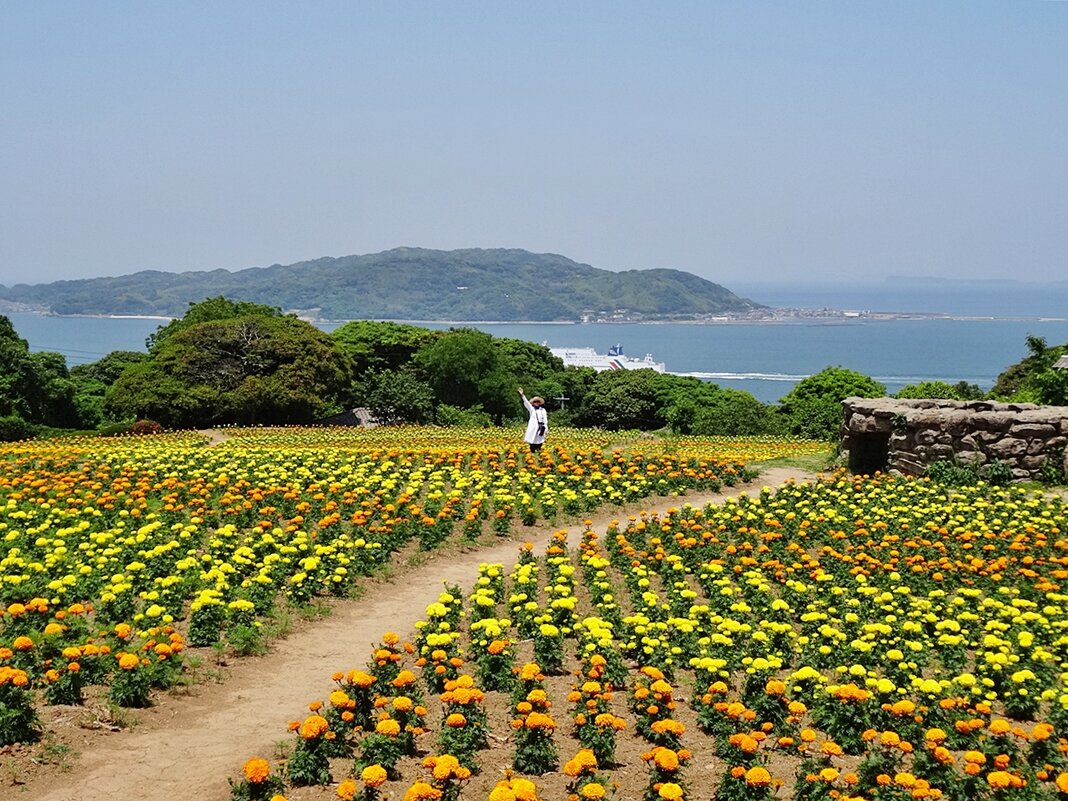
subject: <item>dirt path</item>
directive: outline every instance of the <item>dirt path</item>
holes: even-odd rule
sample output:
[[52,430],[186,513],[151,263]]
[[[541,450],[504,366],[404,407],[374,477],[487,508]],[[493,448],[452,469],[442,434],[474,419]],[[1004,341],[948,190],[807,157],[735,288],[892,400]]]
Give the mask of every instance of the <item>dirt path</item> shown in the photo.
[[[326,697],[332,687],[329,676],[336,671],[364,667],[372,647],[388,629],[409,637],[428,604],[435,600],[445,581],[469,589],[477,577],[479,562],[502,562],[509,570],[516,560],[517,542],[508,541],[465,554],[438,554],[423,566],[407,569],[393,583],[373,585],[363,599],[337,603],[330,618],[302,624],[297,632],[275,646],[267,657],[239,660],[224,683],[199,685],[189,697],[165,696],[132,728],[108,734],[91,733],[69,772],[43,777],[24,787],[0,789],[0,797],[44,801],[112,801],[116,798],[188,799],[219,801],[229,798],[228,777],[237,777],[245,760],[254,756],[273,758],[275,743],[288,739],[287,721],[301,716],[310,701]],[[649,498],[637,508],[660,511],[687,503],[697,506],[793,480],[804,481],[815,477],[811,472],[787,468],[771,468],[752,483],[716,494],[694,494],[679,498]],[[626,514],[617,509],[590,516],[596,530],[602,532],[610,521]],[[535,528],[535,552],[541,554],[554,528]],[[582,526],[569,526],[573,545]]]

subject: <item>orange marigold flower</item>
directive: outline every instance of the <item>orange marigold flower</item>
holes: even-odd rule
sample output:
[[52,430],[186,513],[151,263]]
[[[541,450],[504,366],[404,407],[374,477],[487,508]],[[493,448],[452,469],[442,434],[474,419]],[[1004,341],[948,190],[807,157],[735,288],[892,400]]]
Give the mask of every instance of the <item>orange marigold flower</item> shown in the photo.
[[356,782],[352,779],[346,779],[340,783],[336,790],[336,796],[344,801],[352,801],[356,798],[357,788]]
[[392,685],[397,688],[407,687],[415,683],[416,677],[412,671],[404,669],[399,672],[396,678],[393,678]]
[[245,777],[250,783],[255,784],[263,783],[268,779],[270,772],[270,766],[267,760],[260,758],[251,758],[243,765],[243,772]]
[[329,729],[329,723],[324,717],[314,714],[307,717],[300,727],[300,735],[303,739],[310,740],[325,734]]

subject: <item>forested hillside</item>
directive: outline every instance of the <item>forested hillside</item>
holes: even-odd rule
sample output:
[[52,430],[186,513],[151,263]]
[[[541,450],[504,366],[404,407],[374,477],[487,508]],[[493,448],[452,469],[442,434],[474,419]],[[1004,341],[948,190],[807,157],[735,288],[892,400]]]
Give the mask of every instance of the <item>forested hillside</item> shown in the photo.
[[400,248],[376,254],[330,258],[246,270],[170,273],[148,270],[125,276],[0,287],[0,299],[60,314],[137,314],[180,317],[190,304],[221,295],[233,300],[266,304],[324,319],[355,319],[559,321],[625,314],[628,319],[690,319],[703,315],[743,314],[762,307],[710,281],[679,270],[656,269],[613,272],[578,263],[562,256],[509,249],[440,251],[414,248]]

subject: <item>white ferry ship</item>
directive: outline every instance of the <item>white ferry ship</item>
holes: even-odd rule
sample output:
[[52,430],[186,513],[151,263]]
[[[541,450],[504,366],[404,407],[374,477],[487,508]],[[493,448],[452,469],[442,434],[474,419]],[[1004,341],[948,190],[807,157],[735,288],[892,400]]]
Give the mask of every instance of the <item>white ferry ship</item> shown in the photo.
[[665,367],[664,363],[654,361],[652,355],[648,354],[642,359],[635,358],[624,355],[622,345],[618,344],[609,348],[607,354],[599,354],[592,348],[586,347],[564,348],[549,348],[553,355],[561,358],[566,366],[589,367],[598,371],[611,370],[622,370],[651,369],[659,373],[665,373]]

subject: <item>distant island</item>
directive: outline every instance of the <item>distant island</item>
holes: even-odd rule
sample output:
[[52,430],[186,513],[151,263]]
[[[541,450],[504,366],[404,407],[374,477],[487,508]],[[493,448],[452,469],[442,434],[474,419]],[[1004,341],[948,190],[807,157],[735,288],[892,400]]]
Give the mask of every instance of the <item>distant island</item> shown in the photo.
[[582,322],[704,321],[768,318],[773,309],[737,295],[718,284],[674,268],[613,271],[595,268],[555,254],[538,254],[519,249],[465,249],[448,251],[405,247],[369,255],[356,255],[234,271],[222,270],[175,273],[146,270],[125,276],[60,281],[34,285],[0,286],[0,307],[68,315],[126,315],[180,317],[191,303],[218,296],[274,306],[312,320],[371,319],[421,321]]

